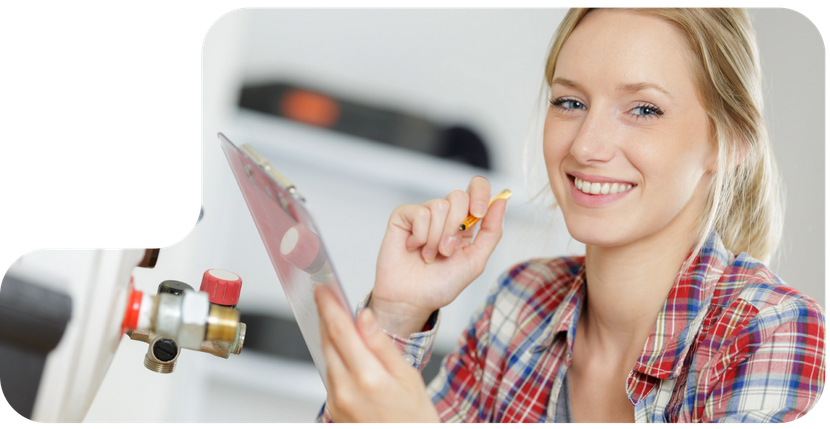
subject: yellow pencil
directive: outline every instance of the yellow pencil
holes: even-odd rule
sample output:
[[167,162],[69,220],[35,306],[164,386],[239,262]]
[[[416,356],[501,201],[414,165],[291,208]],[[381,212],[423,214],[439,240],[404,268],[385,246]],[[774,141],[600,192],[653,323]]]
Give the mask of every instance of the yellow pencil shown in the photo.
[[[459,227],[459,231],[464,231],[470,228],[476,224],[480,219],[474,216],[469,215]],[[488,208],[496,199],[509,199],[512,195],[511,190],[506,189],[491,199],[488,205]]]

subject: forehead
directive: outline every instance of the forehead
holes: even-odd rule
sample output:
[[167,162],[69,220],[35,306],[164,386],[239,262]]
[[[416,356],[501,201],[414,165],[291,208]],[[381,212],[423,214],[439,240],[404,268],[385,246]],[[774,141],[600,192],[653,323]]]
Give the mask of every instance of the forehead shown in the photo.
[[586,15],[567,39],[557,59],[555,75],[585,81],[612,81],[613,85],[632,82],[650,82],[672,87],[677,91],[693,86],[690,68],[692,54],[679,30],[663,19],[634,11],[620,10],[595,10]]

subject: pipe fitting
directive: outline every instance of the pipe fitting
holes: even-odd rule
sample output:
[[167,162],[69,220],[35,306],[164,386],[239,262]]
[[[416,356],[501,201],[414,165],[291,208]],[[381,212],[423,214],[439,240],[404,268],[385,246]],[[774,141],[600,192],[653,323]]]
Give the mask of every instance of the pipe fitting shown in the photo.
[[158,294],[158,301],[156,317],[155,332],[159,335],[175,339],[180,347],[198,350],[205,339],[205,334],[207,329],[210,306],[207,294],[186,290],[180,296],[167,293]]
[[182,307],[182,296],[165,293],[161,293],[157,295],[157,307],[155,320],[154,333],[172,338],[177,338],[182,315],[181,313]]
[[172,373],[175,369],[178,357],[182,349],[172,339],[160,337],[154,337],[149,343],[148,351],[145,356],[144,365],[149,370],[159,373],[167,374]]
[[238,311],[232,308],[213,304],[210,307],[207,323],[207,330],[205,339],[211,341],[233,342],[236,338],[239,325],[240,316]]
[[206,333],[208,329],[208,316],[211,311],[211,306],[207,294],[195,292],[186,291],[182,297],[181,323],[178,334],[176,338],[180,346],[185,348],[198,350],[205,339]]
[[204,341],[200,350],[201,351],[219,357],[226,359],[232,354],[240,355],[244,342],[246,330],[246,323],[238,323],[235,336],[233,342],[209,340]]
[[[211,296],[205,291],[196,292],[187,284],[172,280],[160,283],[157,295],[151,296],[131,290],[122,328],[132,340],[146,342],[149,347],[144,359],[144,366],[154,372],[168,374],[173,372],[182,349],[186,348],[210,354],[227,359],[232,354],[240,354],[245,340],[246,325],[240,322],[240,313],[235,307],[211,302]],[[218,283],[230,281],[215,270],[207,270],[205,277],[215,280],[211,291],[218,296],[218,287],[224,285],[223,297],[227,298],[227,289],[232,286],[238,291],[240,280],[237,275],[235,283],[228,285]]]

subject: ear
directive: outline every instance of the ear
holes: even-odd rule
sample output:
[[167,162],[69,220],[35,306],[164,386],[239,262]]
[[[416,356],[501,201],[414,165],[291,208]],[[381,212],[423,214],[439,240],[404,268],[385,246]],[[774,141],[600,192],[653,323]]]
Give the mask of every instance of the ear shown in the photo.
[[726,149],[727,151],[727,159],[725,160],[727,164],[726,168],[729,170],[735,170],[743,163],[747,156],[749,152],[748,145],[744,142],[735,142],[731,147]]
[[719,148],[716,141],[713,143],[714,149],[710,155],[709,166],[706,171],[713,174],[718,172],[719,150],[723,150],[727,151],[727,169],[734,169],[743,163],[749,153],[749,149],[748,144],[738,137],[732,137],[734,143],[732,143],[730,147]]
[[749,148],[747,143],[743,142],[740,144],[735,146],[733,150],[734,154],[732,158],[732,162],[730,166],[731,168],[735,168],[742,164],[746,158],[749,152]]
[[711,149],[707,157],[706,163],[707,167],[705,171],[709,174],[714,175],[719,170],[718,166],[719,162],[719,153],[721,149],[718,144],[716,138],[712,138],[710,142],[710,147]]

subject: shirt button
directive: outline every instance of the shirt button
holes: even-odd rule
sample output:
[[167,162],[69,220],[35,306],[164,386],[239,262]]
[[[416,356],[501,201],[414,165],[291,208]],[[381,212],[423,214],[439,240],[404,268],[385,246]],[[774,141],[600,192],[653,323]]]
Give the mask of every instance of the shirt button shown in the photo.
[[415,357],[413,355],[409,354],[405,354],[403,357],[407,364],[412,365],[413,365],[415,361]]

